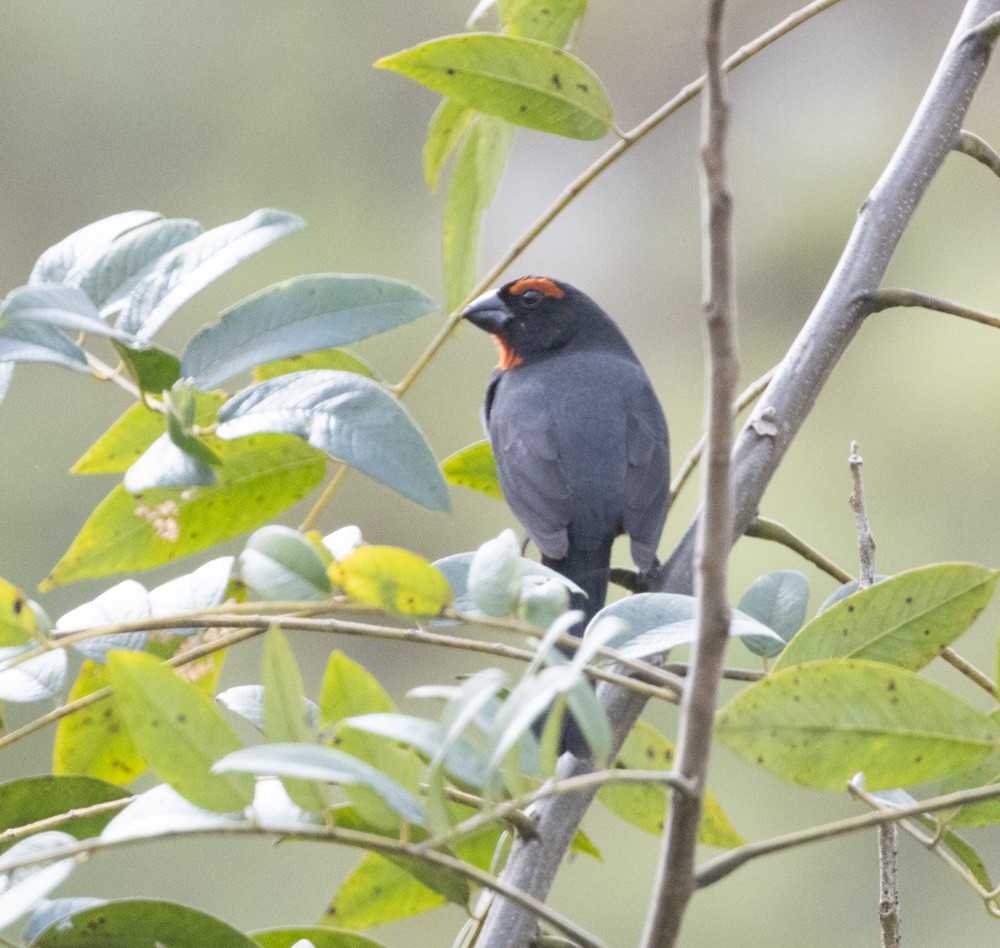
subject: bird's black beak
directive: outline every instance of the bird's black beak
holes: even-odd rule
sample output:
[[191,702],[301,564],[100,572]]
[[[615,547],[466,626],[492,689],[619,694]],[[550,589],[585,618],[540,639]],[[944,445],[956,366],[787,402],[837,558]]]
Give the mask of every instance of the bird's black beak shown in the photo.
[[495,335],[500,335],[513,315],[499,296],[499,291],[489,291],[476,299],[463,311],[462,316],[480,329]]

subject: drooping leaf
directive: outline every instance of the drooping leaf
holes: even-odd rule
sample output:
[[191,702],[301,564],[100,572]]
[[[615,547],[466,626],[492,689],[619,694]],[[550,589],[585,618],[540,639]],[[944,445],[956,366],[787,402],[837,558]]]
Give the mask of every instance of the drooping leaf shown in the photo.
[[242,810],[253,798],[253,779],[245,774],[212,772],[213,764],[221,758],[241,748],[241,743],[212,701],[171,669],[150,655],[139,653],[115,651],[108,654],[108,677],[113,690],[114,706],[122,716],[137,747],[162,779],[198,806],[218,812]]
[[214,948],[258,948],[257,943],[219,919],[188,906],[157,900],[134,899],[111,902],[76,913],[43,933],[32,948],[75,948],[95,942],[94,931],[99,932],[99,941],[117,948],[154,948],[158,945],[169,946],[210,946]]
[[224,312],[218,325],[203,328],[192,340],[182,356],[182,374],[195,380],[202,389],[211,389],[240,371],[269,361],[351,343],[399,327],[438,308],[430,298],[410,284],[380,276],[332,274],[303,275],[266,288]]
[[80,579],[146,569],[172,561],[258,527],[306,495],[322,478],[326,470],[325,456],[299,439],[275,435],[259,435],[230,442],[209,438],[212,449],[221,457],[217,483],[212,487],[193,489],[159,488],[134,498],[119,484],[97,507],[42,587],[46,588]]
[[45,831],[26,838],[14,844],[0,859],[0,931],[34,909],[50,892],[68,878],[75,866],[74,859],[63,859],[57,862],[34,865],[19,869],[8,870],[4,867],[22,859],[43,855],[49,851],[60,849],[75,842],[73,837],[64,832]]
[[347,350],[336,348],[308,352],[282,359],[278,359],[253,367],[253,382],[261,382],[294,372],[315,369],[323,369],[353,372],[371,378],[376,378],[374,371],[365,363]]
[[443,220],[442,245],[447,308],[451,311],[457,309],[474,288],[478,272],[478,253],[481,218],[485,210],[491,204],[503,172],[514,131],[513,126],[499,117],[484,115],[476,117],[459,151],[449,189]]
[[[57,724],[53,750],[53,773],[87,776],[118,785],[128,784],[147,769],[146,761],[137,750],[115,706],[108,697],[63,718]],[[86,659],[67,698],[71,702],[105,688],[109,684],[106,667]]]
[[715,731],[717,739],[736,754],[786,780],[815,788],[841,790],[853,775],[863,770],[867,785],[874,790],[917,784],[970,767],[1000,747],[1000,726],[950,692],[902,668],[870,661],[830,659],[810,662],[775,672],[739,693],[718,714]]
[[251,933],[254,942],[262,948],[305,948],[310,944],[315,948],[381,948],[380,944],[368,938],[349,931],[315,927],[297,927],[262,930]]
[[[783,643],[787,643],[804,623],[809,597],[809,583],[805,576],[797,571],[785,570],[765,574],[754,581],[741,599],[737,608],[743,613],[759,621],[779,635]],[[753,654],[774,658],[785,646],[767,638],[759,639],[751,635],[743,636],[744,643]]]
[[160,258],[156,266],[132,290],[117,321],[117,328],[134,335],[142,341],[148,341],[184,303],[224,273],[278,239],[304,226],[304,221],[296,215],[274,209],[262,209],[243,219],[217,227],[175,248]]
[[[151,614],[155,617],[163,617],[185,612],[204,609],[221,604],[225,597],[235,561],[234,556],[215,558],[192,572],[172,579],[150,590],[148,596]],[[200,629],[194,627],[180,627],[170,630],[173,636],[188,636],[196,634]]]
[[473,444],[453,454],[441,462],[441,469],[446,481],[454,485],[466,487],[498,500],[503,500],[496,465],[489,440],[485,440]]
[[228,754],[214,764],[213,771],[217,774],[257,774],[296,778],[338,784],[364,784],[375,792],[404,819],[416,825],[424,825],[425,817],[419,799],[409,791],[381,772],[348,754],[329,748],[311,744],[281,743],[241,749]]
[[439,105],[431,119],[423,152],[424,169],[426,182],[431,193],[436,193],[442,168],[458,144],[475,114],[475,110],[446,98]]
[[114,310],[131,291],[157,264],[162,256],[200,235],[204,230],[197,221],[186,219],[152,220],[126,233],[117,239],[95,260],[75,269],[70,276],[71,283],[85,292],[99,310],[107,312]]
[[415,877],[392,862],[374,853],[368,853],[344,881],[319,922],[351,929],[364,929],[412,917],[446,904],[445,897],[420,883]]
[[392,69],[458,102],[521,126],[577,139],[597,139],[606,135],[611,123],[611,107],[598,77],[578,59],[545,43],[519,37],[489,33],[469,33],[439,38],[379,60],[376,67]]
[[21,286],[11,291],[0,306],[0,325],[10,322],[32,325],[41,325],[104,336],[121,335],[118,331],[107,325],[99,316],[97,309],[87,295],[74,287],[53,284]]
[[87,225],[71,234],[44,252],[33,267],[28,281],[30,285],[64,282],[73,272],[79,273],[86,272],[115,241],[132,230],[159,219],[160,215],[154,212],[137,210],[117,214]]
[[[100,594],[96,599],[75,608],[61,617],[56,624],[56,630],[64,635],[93,628],[137,621],[147,618],[152,614],[147,590],[139,583],[133,580],[126,580]],[[76,644],[74,648],[91,660],[103,664],[108,650],[114,648],[140,651],[145,648],[147,637],[145,632],[139,631],[86,639]]]
[[989,602],[995,590],[999,573],[974,564],[953,563],[933,565],[905,572],[872,586],[836,603],[804,626],[788,645],[775,663],[775,671],[820,658],[854,658],[888,663],[915,671],[924,666],[971,625]]
[[81,372],[89,372],[89,367],[84,352],[56,327],[40,323],[13,321],[0,326],[0,363],[31,362],[50,363]]
[[[662,835],[668,799],[666,786],[651,784],[608,784],[598,791],[598,800],[617,816],[644,831],[657,836]],[[674,763],[674,745],[650,724],[639,720],[626,739],[616,761],[616,766],[625,769],[671,771]],[[745,840],[732,826],[713,794],[706,788],[698,841],[703,845],[731,848],[745,844]]]
[[132,348],[116,340],[111,341],[129,373],[142,392],[158,394],[171,388],[180,379],[180,363],[177,357],[166,351],[153,346],[149,346]]
[[257,530],[248,540],[244,550],[239,554],[240,574],[245,583],[263,599],[276,601],[285,600],[319,600],[330,596],[331,586],[322,559],[311,544],[298,531],[279,525],[268,525]]
[[350,372],[312,370],[282,376],[250,387],[230,400],[219,410],[217,435],[227,440],[261,432],[279,432],[295,435],[431,510],[450,510],[448,492],[426,440],[402,405],[374,381]]
[[[0,833],[15,827],[26,826],[47,818],[123,798],[129,795],[114,784],[84,776],[49,775],[16,779],[0,785]],[[114,814],[107,812],[73,818],[60,826],[60,830],[80,840],[98,835]],[[0,853],[7,851],[12,844],[0,841]]]
[[498,11],[500,22],[510,34],[546,42],[562,48],[568,40],[575,24],[583,15],[587,6],[587,0],[498,0]]
[[377,546],[361,546],[345,558],[334,562],[328,569],[330,579],[353,599],[378,607],[388,612],[419,615],[437,615],[452,601],[451,589],[444,575],[424,559],[409,551],[393,547]]

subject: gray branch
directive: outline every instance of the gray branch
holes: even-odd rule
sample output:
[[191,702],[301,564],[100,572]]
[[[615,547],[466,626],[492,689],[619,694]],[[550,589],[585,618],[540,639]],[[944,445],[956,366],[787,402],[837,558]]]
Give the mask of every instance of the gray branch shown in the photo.
[[[919,107],[889,163],[863,205],[844,252],[821,297],[740,434],[734,450],[734,542],[754,520],[765,489],[814,404],[822,388],[868,313],[868,299],[879,287],[895,249],[927,187],[955,144],[974,94],[986,70],[1000,26],[1000,0],[969,0]],[[538,839],[515,844],[502,877],[507,883],[537,898],[546,898],[562,858],[593,797],[582,794],[541,803],[536,811]],[[476,948],[507,948],[529,944],[533,935],[533,919],[506,900],[497,899],[487,918]],[[697,517],[656,578],[655,589],[691,593],[693,586],[693,559]],[[616,741],[622,742],[645,705],[644,697],[604,687],[598,690],[610,715]],[[560,764],[560,776],[586,772],[589,766],[566,754]]]

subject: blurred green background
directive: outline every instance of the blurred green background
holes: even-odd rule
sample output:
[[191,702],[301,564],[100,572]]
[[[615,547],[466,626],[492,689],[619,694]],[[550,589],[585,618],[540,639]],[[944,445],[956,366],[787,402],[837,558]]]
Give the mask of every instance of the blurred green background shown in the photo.
[[[436,95],[370,65],[377,57],[463,27],[472,0],[425,3],[300,0],[266,3],[17,0],[4,4],[4,80],[0,87],[0,288],[21,285],[40,251],[79,226],[117,211],[142,207],[215,225],[268,205],[298,212],[309,226],[240,267],[185,307],[160,338],[176,348],[230,303],[275,280],[310,271],[373,272],[409,280],[441,297],[439,231],[442,203],[423,184],[419,150]],[[864,200],[912,115],[964,4],[846,0],[733,73],[732,179],[735,198],[743,381],[750,382],[780,358],[816,301]],[[847,458],[850,439],[861,441],[880,573],[951,559],[999,564],[997,501],[1000,436],[996,375],[1000,333],[949,317],[909,309],[873,316],[838,368],[762,503],[761,513],[781,519],[849,569],[856,559]],[[685,108],[603,176],[525,254],[509,275],[544,272],[586,289],[619,319],[645,361],[670,420],[675,468],[697,438],[703,417],[696,105]],[[66,469],[127,405],[121,391],[53,368],[20,367],[0,416],[0,575],[30,590],[43,578],[113,481],[69,477]],[[77,871],[59,894],[163,896],[205,908],[243,928],[310,922],[318,915],[357,854],[300,844],[210,842],[153,846],[100,857]],[[685,946],[874,945],[878,939],[876,841],[863,835],[759,861],[695,898],[683,934]],[[1000,182],[963,155],[947,160],[903,241],[886,281],[996,310]],[[592,0],[577,52],[605,80],[620,127],[631,127],[700,72],[703,4],[692,0]],[[646,907],[658,842],[595,811],[586,825],[605,862],[576,859],[562,871],[552,901],[616,947],[635,944]],[[474,547],[512,522],[504,505],[456,491],[452,516],[434,515],[355,475],[326,514],[324,529],[357,522],[369,541],[402,544],[432,558]],[[559,141],[522,131],[482,237],[484,268],[609,144]],[[901,848],[904,930],[908,946],[984,945],[1000,939],[1000,925],[941,863],[904,837]],[[478,404],[495,352],[479,333],[462,332],[449,344],[406,400],[441,458],[481,436]],[[710,782],[734,823],[750,839],[857,812],[842,796],[786,787],[719,751]],[[296,638],[308,686],[315,690],[330,647],[342,648],[376,672],[394,694],[477,667],[474,660],[388,644]],[[755,576],[773,568],[801,568],[812,581],[815,608],[835,584],[781,549],[748,539],[737,545],[731,573],[734,602]],[[387,380],[399,377],[439,325],[430,317],[357,348]],[[452,908],[374,933],[388,945],[448,945],[463,918]],[[734,49],[795,9],[790,0],[732,0],[727,45]],[[993,69],[973,105],[967,127],[1000,144],[1000,73]],[[47,770],[52,730],[3,753],[2,779]],[[992,673],[999,609],[991,608],[959,649]],[[99,581],[55,590],[40,600],[54,617],[110,585]],[[231,655],[223,685],[259,680],[255,646]],[[688,523],[697,491],[692,483],[670,516],[661,550],[665,554]],[[987,859],[997,851],[995,832],[972,835]],[[980,703],[948,668],[931,673]],[[190,562],[140,578],[153,584],[192,567]],[[8,708],[12,727],[41,711]],[[733,662],[754,661],[736,646]],[[671,714],[653,718],[672,731]]]

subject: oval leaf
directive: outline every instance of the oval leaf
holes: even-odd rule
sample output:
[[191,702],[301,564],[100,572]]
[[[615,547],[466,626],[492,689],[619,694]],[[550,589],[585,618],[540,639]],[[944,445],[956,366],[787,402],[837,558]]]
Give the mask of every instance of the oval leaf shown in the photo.
[[437,615],[452,601],[451,589],[445,576],[427,561],[410,551],[387,546],[361,546],[346,557],[333,563],[328,569],[330,579],[353,599],[372,605],[392,613],[420,615]]
[[451,455],[441,463],[441,469],[446,481],[454,485],[466,487],[498,500],[503,500],[495,460],[489,440],[484,440],[469,446]]
[[496,538],[483,544],[476,552],[471,562],[467,579],[469,593],[478,608],[487,615],[500,617],[507,616],[515,611],[520,600],[522,587],[521,552],[520,544],[513,530],[507,529]]
[[876,662],[833,659],[811,662],[774,673],[740,693],[718,713],[715,731],[718,740],[739,756],[790,782],[823,789],[842,790],[853,775],[864,771],[867,787],[876,790],[922,783],[971,766],[1000,747],[1000,726],[943,688],[903,669]]
[[[810,590],[807,578],[798,571],[785,570],[765,574],[754,581],[739,602],[738,609],[743,613],[760,622],[779,635],[783,643],[787,643],[802,625],[805,619]],[[785,646],[770,639],[746,635],[743,640],[748,649],[755,654],[766,657],[776,657]]]
[[222,406],[218,414],[218,436],[227,440],[261,432],[281,432],[298,436],[337,459],[355,467],[386,486],[432,510],[450,510],[448,492],[426,440],[402,405],[378,384],[354,373],[322,370],[313,370],[282,376],[248,388]]
[[252,374],[254,382],[261,382],[294,372],[315,369],[326,369],[351,372],[375,379],[375,373],[365,362],[346,350],[337,348],[333,348],[310,352],[271,361],[255,367]]
[[376,67],[392,69],[458,102],[521,126],[577,139],[599,139],[608,132],[612,119],[611,108],[599,79],[588,67],[571,55],[544,43],[519,37],[489,33],[469,33],[440,38],[379,60]]
[[[15,703],[23,703],[49,699],[59,693],[64,688],[67,665],[66,649],[53,649],[8,669],[0,670],[0,700]],[[22,652],[21,648],[9,650],[0,648],[0,668],[7,657],[14,657],[7,652]]]
[[293,529],[278,525],[268,525],[252,534],[239,557],[241,579],[263,599],[274,601],[285,600],[318,600],[327,597],[331,591],[331,585],[322,560],[309,541]]
[[803,627],[790,642],[775,664],[775,671],[820,658],[856,658],[887,663],[914,670],[924,666],[971,625],[989,602],[995,590],[999,573],[974,564],[953,563],[932,565],[902,573],[839,601]]
[[122,335],[102,321],[94,304],[81,290],[61,285],[20,286],[10,292],[0,308],[0,324],[7,320],[24,323],[49,325],[73,331],[105,336]]
[[115,651],[108,654],[107,669],[114,696],[114,705],[124,720],[137,747],[162,779],[196,805],[217,812],[240,811],[253,800],[253,779],[247,775],[213,773],[211,767],[218,759],[240,748],[241,743],[212,701],[174,671],[152,656],[140,653]]
[[90,372],[85,353],[56,328],[45,324],[14,321],[0,327],[0,363],[35,362],[51,363],[82,372]]
[[317,274],[298,277],[267,287],[223,313],[218,325],[206,327],[193,338],[182,356],[182,375],[194,379],[201,389],[210,389],[243,370],[268,361],[355,342],[403,325],[437,309],[436,303],[416,288],[404,282],[378,276],[333,274]]

